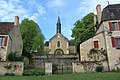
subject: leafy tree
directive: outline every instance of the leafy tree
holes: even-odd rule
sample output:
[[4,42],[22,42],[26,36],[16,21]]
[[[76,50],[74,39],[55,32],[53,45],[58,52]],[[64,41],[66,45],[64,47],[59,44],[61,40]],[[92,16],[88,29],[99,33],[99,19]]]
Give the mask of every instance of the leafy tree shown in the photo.
[[76,46],[81,43],[90,38],[94,35],[94,20],[93,22],[94,13],[90,13],[88,14],[81,19],[82,20],[77,20],[74,25],[74,28],[72,30],[72,35],[71,35],[74,39]]
[[42,44],[44,44],[43,40],[44,42],[44,37],[38,24],[32,20],[26,19],[24,19],[20,25],[21,31],[23,42],[23,55],[29,57],[30,59],[31,55],[29,54],[35,51],[37,51],[37,53],[42,53],[44,45]]

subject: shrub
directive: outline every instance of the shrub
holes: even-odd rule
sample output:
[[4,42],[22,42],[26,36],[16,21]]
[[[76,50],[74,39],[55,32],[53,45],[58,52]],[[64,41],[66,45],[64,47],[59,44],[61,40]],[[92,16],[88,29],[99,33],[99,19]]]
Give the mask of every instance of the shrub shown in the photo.
[[57,65],[55,64],[52,65],[52,70],[53,74],[57,73],[58,71]]
[[23,75],[26,76],[32,76],[36,75],[34,76],[44,75],[44,72],[39,70],[40,69],[36,70],[38,69],[34,70],[36,69],[30,69],[28,70],[24,70]]
[[96,72],[102,72],[103,70],[103,66],[100,66],[96,67]]
[[16,74],[12,73],[5,73],[5,76],[14,76]]
[[22,58],[24,58],[16,53],[18,52],[12,52],[8,54],[7,59],[7,60],[12,61],[22,61]]

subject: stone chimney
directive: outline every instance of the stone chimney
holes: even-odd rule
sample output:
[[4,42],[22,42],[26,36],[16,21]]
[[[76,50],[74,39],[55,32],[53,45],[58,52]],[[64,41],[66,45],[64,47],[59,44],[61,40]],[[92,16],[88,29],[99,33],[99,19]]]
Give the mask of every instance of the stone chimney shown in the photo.
[[19,25],[19,18],[20,17],[16,16],[15,17],[14,25],[17,26]]
[[101,20],[101,5],[99,3],[96,7],[97,14],[98,22],[98,26],[100,24]]
[[94,21],[94,28],[96,32],[96,25],[97,19],[96,21],[96,16],[95,14],[93,19]]
[[97,19],[96,21],[96,16],[95,14],[93,19],[94,21],[94,27],[96,25]]

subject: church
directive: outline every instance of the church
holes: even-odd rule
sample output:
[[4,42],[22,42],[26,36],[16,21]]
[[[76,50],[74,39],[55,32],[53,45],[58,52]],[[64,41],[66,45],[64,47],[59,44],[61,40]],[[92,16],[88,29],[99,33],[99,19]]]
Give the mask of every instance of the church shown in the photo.
[[61,29],[61,23],[59,15],[58,18],[56,26],[56,34],[50,39],[48,40],[50,41],[46,41],[44,51],[50,54],[74,54],[76,52],[75,49],[75,45],[73,40],[68,40],[63,34],[62,36]]

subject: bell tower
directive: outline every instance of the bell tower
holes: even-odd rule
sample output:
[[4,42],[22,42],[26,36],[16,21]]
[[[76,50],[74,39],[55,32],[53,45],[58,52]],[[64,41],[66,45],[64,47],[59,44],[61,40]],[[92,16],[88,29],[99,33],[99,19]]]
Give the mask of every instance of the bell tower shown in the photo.
[[58,15],[57,25],[56,23],[57,27],[57,33],[60,33],[61,35],[61,26],[60,17]]

